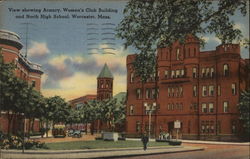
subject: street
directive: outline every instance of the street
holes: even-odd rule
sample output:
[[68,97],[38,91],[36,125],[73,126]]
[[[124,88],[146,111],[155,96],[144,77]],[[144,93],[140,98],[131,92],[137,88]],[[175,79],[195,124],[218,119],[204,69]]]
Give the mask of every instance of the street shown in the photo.
[[223,145],[219,145],[199,144],[183,144],[183,146],[194,146],[205,147],[205,150],[203,151],[197,151],[178,153],[163,154],[155,155],[142,156],[128,157],[122,157],[118,159],[168,159],[166,158],[173,159],[249,159],[250,157],[250,147],[248,146],[239,146]]

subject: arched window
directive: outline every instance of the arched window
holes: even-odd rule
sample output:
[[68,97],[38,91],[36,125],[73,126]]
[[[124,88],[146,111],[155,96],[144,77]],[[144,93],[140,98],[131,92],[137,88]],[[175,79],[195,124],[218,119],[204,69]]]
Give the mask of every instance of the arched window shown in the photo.
[[176,53],[176,60],[180,60],[179,55],[180,57],[180,50],[181,49],[177,48]]
[[223,67],[223,72],[224,76],[229,76],[229,65],[228,64],[224,64]]

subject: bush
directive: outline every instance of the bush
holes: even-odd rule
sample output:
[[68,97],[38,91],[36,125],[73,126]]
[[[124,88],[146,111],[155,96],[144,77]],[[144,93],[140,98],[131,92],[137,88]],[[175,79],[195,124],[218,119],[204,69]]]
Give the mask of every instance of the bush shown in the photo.
[[176,145],[181,145],[183,143],[181,141],[177,141],[171,140],[170,142],[169,140],[169,145],[178,146]]
[[[23,139],[21,137],[17,136],[10,135],[6,135],[0,132],[0,148],[3,149],[22,149],[23,145]],[[40,143],[42,142],[31,140],[27,140],[29,141],[26,141],[24,146],[26,150],[27,149],[31,149],[42,148],[47,148],[45,144],[46,143]]]

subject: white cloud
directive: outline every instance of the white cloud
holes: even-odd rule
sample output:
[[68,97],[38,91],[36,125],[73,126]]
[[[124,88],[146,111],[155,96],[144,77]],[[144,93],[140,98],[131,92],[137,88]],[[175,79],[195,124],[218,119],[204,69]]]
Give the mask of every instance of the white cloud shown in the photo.
[[33,41],[31,43],[31,47],[32,48],[28,49],[28,52],[29,56],[41,56],[46,55],[50,53],[50,51],[47,46],[47,44],[43,42],[39,42]]

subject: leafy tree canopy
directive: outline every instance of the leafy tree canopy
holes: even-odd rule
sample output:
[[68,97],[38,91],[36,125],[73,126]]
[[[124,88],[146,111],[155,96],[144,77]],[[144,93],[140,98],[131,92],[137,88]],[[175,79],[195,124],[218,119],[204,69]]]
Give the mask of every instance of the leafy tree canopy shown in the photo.
[[[145,1],[137,0],[130,0],[127,4],[124,10],[124,17],[117,28],[117,36],[125,40],[124,47],[132,46],[138,50],[140,54],[145,54],[142,56],[137,56],[137,62],[134,63],[135,70],[137,71],[143,68],[147,69],[151,75],[154,71],[154,64],[151,60],[148,64],[146,61],[155,53],[157,47],[162,47],[171,46],[172,43],[178,40],[182,43],[184,42],[187,35],[194,35],[204,44],[203,36],[208,33],[209,34],[213,33],[224,43],[230,43],[234,40],[240,40],[242,37],[241,31],[235,27],[235,23],[229,17],[233,16],[238,9],[242,15],[245,16],[247,12],[246,8],[247,4],[247,0],[236,0],[232,1],[226,0],[219,0],[215,2],[206,0],[149,0]],[[149,75],[146,71],[136,72],[143,80],[149,77]]]
[[243,127],[246,129],[244,129],[246,134],[249,135],[250,131],[250,90],[246,91],[244,91],[241,93],[239,107],[240,114],[240,118],[243,122]]

